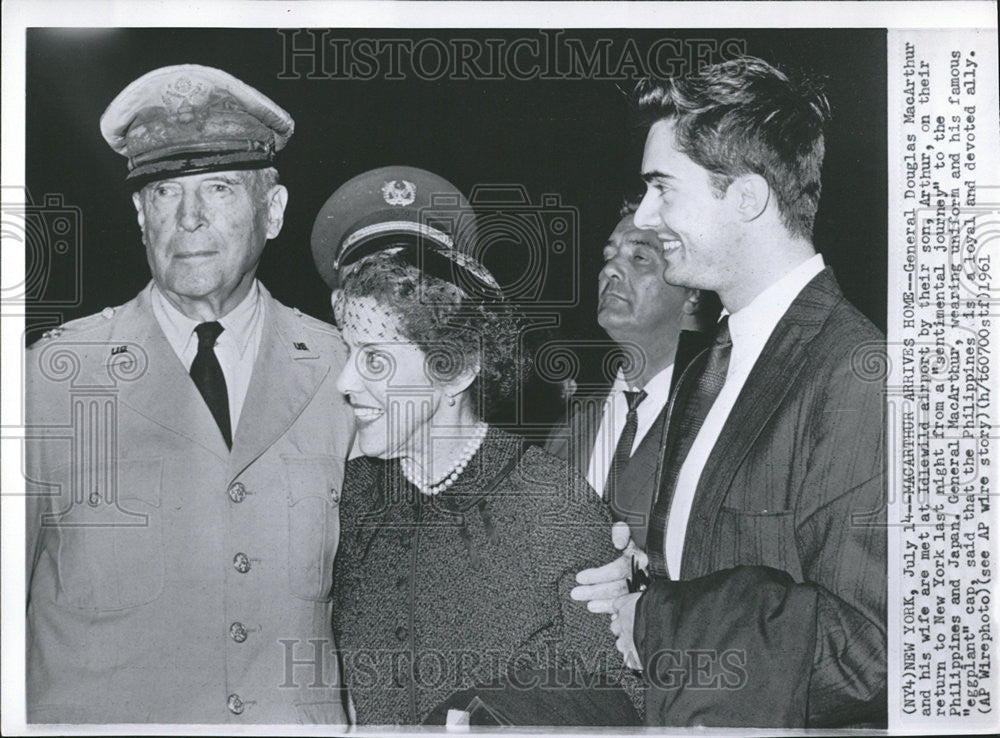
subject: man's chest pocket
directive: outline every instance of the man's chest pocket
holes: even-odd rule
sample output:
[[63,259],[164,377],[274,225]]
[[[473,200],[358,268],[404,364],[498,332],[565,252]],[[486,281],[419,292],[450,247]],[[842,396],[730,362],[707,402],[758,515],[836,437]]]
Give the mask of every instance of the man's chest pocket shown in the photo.
[[58,511],[47,515],[41,522],[43,528],[55,534],[58,581],[55,593],[56,604],[80,608],[107,611],[127,609],[152,602],[162,594],[164,580],[161,506],[162,458],[123,460],[116,467],[108,465],[82,465],[68,468],[62,478],[64,488]]
[[339,505],[344,464],[329,457],[303,457],[283,456],[288,486],[288,572],[291,593],[300,598],[317,601],[328,601],[331,596],[333,562],[339,535]]
[[721,527],[720,534],[716,540],[722,542],[717,554],[720,560],[716,562],[716,568],[728,568],[740,565],[756,565],[767,566],[787,572],[797,581],[802,581],[802,570],[796,543],[793,510],[772,511],[764,510],[758,511],[739,509],[723,506],[720,511],[719,523]]

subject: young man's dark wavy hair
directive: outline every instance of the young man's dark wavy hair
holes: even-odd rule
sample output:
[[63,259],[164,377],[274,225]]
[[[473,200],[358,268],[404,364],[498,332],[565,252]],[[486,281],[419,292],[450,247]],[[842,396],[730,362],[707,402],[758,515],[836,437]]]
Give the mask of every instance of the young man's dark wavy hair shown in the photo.
[[768,182],[775,196],[783,224],[793,234],[810,240],[821,190],[820,176],[824,152],[824,127],[831,115],[827,97],[809,80],[794,81],[768,63],[755,57],[743,57],[703,68],[698,72],[665,80],[647,78],[638,84],[634,97],[642,124],[648,128],[662,119],[674,123],[675,146],[711,174],[713,183],[721,195],[737,176],[751,173],[760,175]]

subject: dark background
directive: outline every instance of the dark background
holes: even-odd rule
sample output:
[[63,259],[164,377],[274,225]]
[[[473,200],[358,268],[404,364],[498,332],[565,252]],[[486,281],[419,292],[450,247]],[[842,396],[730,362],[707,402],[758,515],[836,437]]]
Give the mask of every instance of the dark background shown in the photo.
[[[577,302],[539,311],[558,316],[557,334],[568,339],[603,337],[594,319],[596,284],[603,243],[614,225],[623,195],[642,189],[638,178],[642,139],[631,123],[627,94],[644,71],[635,67],[604,68],[606,78],[450,80],[421,80],[403,67],[403,79],[308,79],[309,59],[288,68],[288,40],[273,29],[29,29],[27,48],[26,184],[44,227],[51,227],[61,207],[72,215],[68,250],[48,248],[53,236],[42,233],[28,249],[28,343],[47,327],[129,301],[148,282],[149,274],[128,189],[124,186],[125,160],[106,146],[97,123],[107,104],[132,80],[158,66],[191,62],[222,68],[271,97],[295,118],[296,131],[277,163],[290,195],[283,232],[267,247],[258,275],[278,300],[324,319],[330,316],[328,292],[313,268],[309,242],[314,217],[328,196],[349,177],[379,166],[402,163],[435,171],[468,193],[476,186],[507,184],[523,185],[543,223],[554,212],[576,212],[579,224],[566,253],[550,261],[536,291],[544,299],[561,299],[576,292]],[[735,39],[749,52],[789,71],[805,71],[824,79],[835,116],[828,131],[821,203],[815,227],[815,244],[834,269],[847,297],[884,330],[886,305],[886,46],[884,30],[630,30],[566,31],[590,49],[610,38],[613,63],[631,40],[640,51],[664,36],[705,47]],[[502,43],[542,37],[534,31],[420,31],[336,29],[330,38],[497,39]],[[527,256],[511,242],[489,249],[486,260],[507,285],[517,280]],[[309,46],[320,36],[299,34],[296,45]],[[557,204],[539,205],[546,193],[560,196]],[[576,259],[579,277],[568,266]]]

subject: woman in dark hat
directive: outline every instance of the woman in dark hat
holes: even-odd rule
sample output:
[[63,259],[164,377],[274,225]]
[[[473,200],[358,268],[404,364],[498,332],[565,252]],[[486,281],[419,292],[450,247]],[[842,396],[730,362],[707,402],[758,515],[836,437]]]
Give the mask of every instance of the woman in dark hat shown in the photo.
[[[497,707],[514,722],[545,724],[633,724],[638,717],[619,683],[628,678],[605,621],[569,597],[576,572],[613,559],[608,533],[611,523],[603,503],[565,463],[486,422],[495,404],[516,395],[524,364],[517,320],[489,271],[460,248],[454,228],[408,217],[418,211],[421,189],[442,187],[440,178],[415,170],[388,169],[362,175],[334,194],[318,220],[317,263],[334,290],[335,315],[351,354],[337,384],[355,410],[358,449],[365,455],[349,462],[341,504],[341,534],[334,575],[334,629],[357,724],[421,724],[451,694],[507,678],[519,688],[544,698],[526,717],[514,703]],[[592,694],[582,703],[570,698],[586,686]],[[372,198],[383,215],[374,218],[365,203]],[[351,214],[340,210],[352,202]]]

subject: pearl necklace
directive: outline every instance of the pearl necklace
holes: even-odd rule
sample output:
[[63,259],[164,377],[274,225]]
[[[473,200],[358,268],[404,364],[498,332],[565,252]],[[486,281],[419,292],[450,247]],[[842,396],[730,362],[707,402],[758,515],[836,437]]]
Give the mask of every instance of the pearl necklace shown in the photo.
[[432,485],[426,481],[422,473],[416,472],[414,462],[408,458],[401,459],[401,469],[406,479],[425,495],[436,495],[448,489],[458,478],[481,446],[488,429],[488,424],[480,422],[474,428],[472,437],[468,440],[462,452],[456,459],[441,481]]

